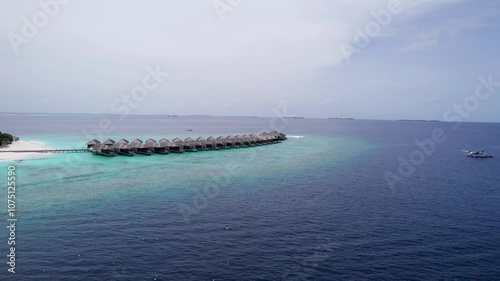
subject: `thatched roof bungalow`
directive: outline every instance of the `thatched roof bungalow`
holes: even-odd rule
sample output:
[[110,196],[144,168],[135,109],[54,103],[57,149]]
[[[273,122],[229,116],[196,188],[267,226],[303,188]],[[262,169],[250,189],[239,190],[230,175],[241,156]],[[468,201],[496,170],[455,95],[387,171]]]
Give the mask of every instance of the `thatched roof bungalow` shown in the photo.
[[[166,139],[164,138],[162,139],[156,143],[157,142],[150,142],[151,144],[155,144],[154,145],[152,148],[152,152],[159,154],[168,154],[169,152],[169,147],[168,149],[169,143],[170,142]],[[150,149],[151,151],[151,148]]]
[[111,147],[115,153],[122,155],[130,156],[134,156],[135,154],[132,150],[128,145],[129,144],[121,143],[118,142],[114,144]]
[[266,134],[268,136],[269,136],[275,141],[279,142],[287,139],[285,134],[277,132],[277,131],[274,130],[269,132],[263,133]]
[[180,138],[176,138],[172,140],[172,143],[170,147],[169,148],[171,152],[178,153],[182,153],[185,151],[184,146],[184,140],[183,142]]
[[209,150],[213,150],[217,149],[216,144],[216,139],[213,137],[211,136],[205,140],[205,145]]
[[260,136],[267,142],[265,143],[275,143],[274,141],[274,137],[269,134],[270,133],[264,132],[266,133],[262,133]]
[[240,135],[236,135],[232,138],[234,139],[235,147],[244,147],[243,142],[243,141]]
[[247,134],[243,135],[242,136],[243,144],[246,146],[256,146],[254,145],[256,144],[252,143],[250,135],[245,135]]
[[213,149],[213,148],[212,144],[207,142],[207,140],[202,137],[198,137],[195,141],[196,149],[199,150],[209,150]]
[[208,139],[207,137],[207,148],[209,143],[210,145],[211,143],[212,149],[218,150],[222,148],[224,148],[224,144],[221,140],[217,139],[212,136],[211,135]]
[[258,142],[259,138],[254,134],[250,134],[248,137],[249,141],[251,146],[260,145]]
[[96,145],[102,143],[98,140],[94,139],[88,142],[87,143],[87,148],[89,149]]
[[277,132],[278,131],[272,130],[274,131],[269,132],[277,138],[277,140],[285,140],[287,139],[285,134]]
[[189,152],[196,152],[197,150],[196,145],[196,141],[189,137],[184,140],[184,149]]
[[263,138],[259,135],[252,134],[252,137],[255,142],[255,144],[261,146],[259,145],[264,145],[265,143],[265,139]]
[[174,153],[184,153],[185,151],[185,150],[184,146],[182,142],[181,143],[177,142],[171,142],[169,148],[170,151]]
[[92,152],[93,154],[107,156],[112,157],[116,155],[116,154],[110,146],[99,143],[99,144],[94,145],[92,148]]
[[250,137],[247,135],[245,134],[240,136],[241,140],[244,147],[255,146],[251,144]]
[[263,143],[265,144],[269,144],[276,143],[276,137],[267,132],[265,132],[258,135],[263,139]]
[[149,156],[152,155],[152,151],[139,139],[136,139],[134,140],[128,144],[128,147],[135,153],[141,154]]
[[232,140],[227,141],[227,137],[219,136],[218,138],[217,136],[217,141],[222,144],[222,146],[221,148],[229,149],[233,147],[233,145]]
[[151,138],[147,140],[144,144],[144,146],[148,148],[149,149],[151,150],[149,151],[153,151],[156,146],[157,146],[157,142],[153,139],[152,140]]
[[224,138],[225,142],[225,146],[229,148],[235,148],[235,141],[233,136],[229,135]]

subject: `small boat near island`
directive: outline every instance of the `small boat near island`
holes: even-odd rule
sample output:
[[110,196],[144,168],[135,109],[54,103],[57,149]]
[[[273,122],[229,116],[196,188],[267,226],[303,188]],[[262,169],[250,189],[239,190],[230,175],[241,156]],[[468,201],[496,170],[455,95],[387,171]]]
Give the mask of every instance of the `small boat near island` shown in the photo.
[[480,151],[474,151],[464,150],[462,151],[467,152],[467,157],[476,158],[493,158],[493,156],[485,152],[484,153],[484,149]]

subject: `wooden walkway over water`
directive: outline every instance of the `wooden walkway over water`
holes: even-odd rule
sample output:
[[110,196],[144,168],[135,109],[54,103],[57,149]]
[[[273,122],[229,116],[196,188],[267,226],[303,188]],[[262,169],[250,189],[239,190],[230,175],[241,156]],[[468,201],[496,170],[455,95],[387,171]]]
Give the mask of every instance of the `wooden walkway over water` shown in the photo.
[[0,153],[69,153],[84,152],[88,152],[91,150],[87,149],[48,149],[44,150],[1,150]]

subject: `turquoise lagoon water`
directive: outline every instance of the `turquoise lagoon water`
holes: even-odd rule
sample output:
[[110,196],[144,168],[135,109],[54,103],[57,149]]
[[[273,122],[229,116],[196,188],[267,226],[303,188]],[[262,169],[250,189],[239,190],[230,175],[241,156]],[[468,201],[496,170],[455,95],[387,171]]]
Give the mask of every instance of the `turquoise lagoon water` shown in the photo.
[[[289,174],[309,172],[322,165],[339,166],[345,164],[354,156],[361,153],[363,149],[374,144],[352,137],[341,137],[333,138],[309,136],[292,138],[280,144],[250,148],[192,153],[162,155],[108,158],[93,155],[89,153],[64,153],[45,155],[41,158],[29,159],[15,165],[19,173],[21,203],[31,207],[20,212],[27,215],[32,212],[37,213],[41,209],[62,206],[94,198],[102,199],[139,193],[184,192],[197,188],[217,184],[217,179],[224,183],[228,181],[242,181],[251,182],[264,177],[271,178],[276,174]],[[74,144],[78,142],[78,136],[27,136],[22,139],[41,141],[54,148],[75,148]],[[325,154],[330,155],[331,159],[323,158]],[[303,171],[303,166],[309,167]],[[125,137],[130,140],[135,138]],[[7,163],[2,163],[5,168]]]

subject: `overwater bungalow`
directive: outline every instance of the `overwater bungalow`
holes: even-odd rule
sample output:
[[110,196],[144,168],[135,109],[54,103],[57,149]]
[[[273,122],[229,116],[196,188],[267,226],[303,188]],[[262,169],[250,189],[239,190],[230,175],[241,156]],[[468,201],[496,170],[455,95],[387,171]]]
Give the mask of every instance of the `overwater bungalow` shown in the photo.
[[190,152],[196,152],[198,151],[196,147],[196,141],[189,137],[184,140],[184,150]]
[[248,147],[253,146],[250,143],[249,136],[245,134],[240,136],[240,139],[242,143],[243,147]]
[[259,145],[257,141],[258,141],[258,136],[257,136],[254,134],[250,134],[248,137],[249,143],[250,141],[250,146],[254,146]]
[[134,140],[128,144],[128,147],[135,153],[149,156],[153,154],[153,153],[149,148],[149,147],[144,144],[141,139],[136,139]]
[[142,140],[138,139],[136,139],[134,140],[128,144],[129,148],[131,148],[131,150],[135,152],[137,151],[139,147],[143,146],[143,144]]
[[232,138],[234,139],[235,147],[239,148],[240,147],[244,147],[243,141],[241,136],[240,135],[236,135]]
[[168,140],[164,139],[163,139],[159,142],[157,142],[153,139],[149,139],[144,143],[144,147],[148,149],[151,153],[163,154],[167,154],[169,153],[168,146]]
[[87,148],[89,149],[98,144],[100,144],[102,143],[98,140],[94,139],[90,141],[87,144]]
[[286,135],[278,132],[274,130],[268,133],[267,134],[276,142],[281,142],[282,140],[286,140]]
[[97,155],[101,155],[110,157],[114,157],[116,154],[110,146],[99,143],[92,146],[91,150],[93,154]]
[[211,135],[208,139],[207,137],[207,144],[210,142],[214,150],[219,150],[225,147],[225,143],[221,140],[217,139],[212,136]]
[[175,142],[173,141],[169,141],[169,140],[164,138],[164,139],[161,140],[162,144],[162,145],[166,145],[166,150],[171,153],[183,153],[184,151],[184,149],[182,143]]
[[122,143],[116,142],[118,143],[113,144],[111,147],[116,154],[124,155],[129,156],[134,156],[135,154],[129,146],[128,144]]
[[265,142],[266,142],[264,138],[263,138],[259,135],[253,135],[255,136],[254,139],[256,143],[256,145],[260,146],[265,144]]
[[151,152],[154,152],[155,147],[157,146],[157,142],[153,139],[152,138],[148,139],[145,143],[144,141],[144,147],[148,148]]
[[278,137],[278,135],[271,133],[269,133],[270,139],[275,143],[281,142]]
[[154,148],[154,153],[161,154],[169,154],[169,147],[170,141],[164,138],[159,141],[158,142]]
[[246,147],[255,146],[251,144],[250,137],[247,135],[245,134],[241,136],[242,143],[244,147]]
[[223,142],[224,146],[224,148],[229,149],[234,148],[234,139],[233,141],[232,136],[229,136],[225,137],[221,136],[217,138],[219,139]]
[[[200,151],[204,150],[204,151],[213,149],[211,144],[210,144],[202,137],[198,137],[195,142],[196,148],[196,149]],[[210,149],[209,147],[210,145]]]
[[286,135],[282,133],[277,132],[277,131],[274,130],[269,133],[274,134],[272,135],[276,136],[277,139],[281,141],[283,140],[287,140]]
[[277,141],[275,137],[276,136],[274,136],[269,133],[265,133],[265,136],[267,143],[273,144],[277,143]]
[[264,132],[259,135],[263,140],[262,144],[272,144],[276,143],[276,141],[275,137],[268,133],[269,132]]
[[233,136],[230,135],[224,138],[225,142],[226,149],[227,148],[235,148],[235,141],[233,137]]
[[208,150],[215,150],[220,149],[216,147],[216,139],[213,137],[211,136],[206,139],[205,144]]

